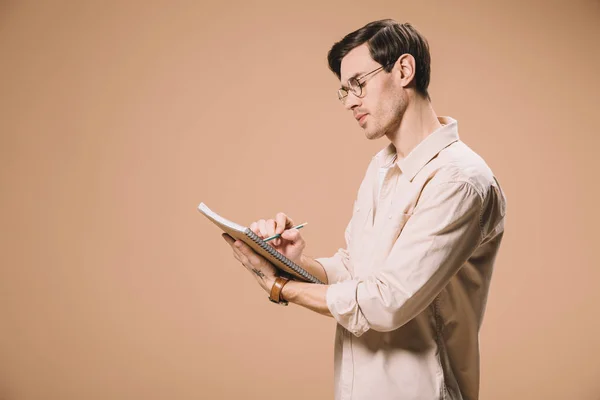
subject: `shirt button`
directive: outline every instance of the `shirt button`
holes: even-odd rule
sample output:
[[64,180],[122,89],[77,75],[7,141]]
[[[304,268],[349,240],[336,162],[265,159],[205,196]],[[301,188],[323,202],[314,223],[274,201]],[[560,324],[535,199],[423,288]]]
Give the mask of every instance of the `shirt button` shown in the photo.
[[391,216],[390,214],[389,219],[392,219],[392,215]]

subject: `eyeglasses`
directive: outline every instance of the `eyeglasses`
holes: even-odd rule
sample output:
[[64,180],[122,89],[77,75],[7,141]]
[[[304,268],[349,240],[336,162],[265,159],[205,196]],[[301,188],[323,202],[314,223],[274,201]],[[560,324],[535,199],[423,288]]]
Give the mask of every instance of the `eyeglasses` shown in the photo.
[[378,68],[360,76],[351,78],[348,81],[348,87],[341,87],[338,91],[338,97],[341,102],[345,103],[347,97],[350,92],[359,98],[362,94],[362,91],[364,80],[367,76],[371,75],[392,64],[391,62],[390,64],[383,65]]

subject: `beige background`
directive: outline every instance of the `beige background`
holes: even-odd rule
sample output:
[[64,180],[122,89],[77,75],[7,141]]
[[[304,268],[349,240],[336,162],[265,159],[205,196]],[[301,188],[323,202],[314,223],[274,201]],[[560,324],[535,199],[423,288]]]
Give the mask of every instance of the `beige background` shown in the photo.
[[600,53],[599,1],[481,2],[323,1],[206,3],[198,2],[0,1],[0,398],[4,400],[70,399],[332,399],[334,321],[299,307],[275,307],[233,257],[218,230],[195,210],[200,201],[242,224],[283,211],[310,225],[303,231],[310,256],[331,255],[343,242],[343,233],[358,185],[370,158],[386,141],[369,142],[336,98],[337,80],[326,66],[326,53],[334,41],[371,20],[389,17],[413,23],[429,40],[433,59],[431,92],[436,112],[458,119],[461,138],[488,161],[508,196],[508,229],[497,262],[481,339],[482,399],[600,399],[600,265],[598,258],[600,144],[598,124]]

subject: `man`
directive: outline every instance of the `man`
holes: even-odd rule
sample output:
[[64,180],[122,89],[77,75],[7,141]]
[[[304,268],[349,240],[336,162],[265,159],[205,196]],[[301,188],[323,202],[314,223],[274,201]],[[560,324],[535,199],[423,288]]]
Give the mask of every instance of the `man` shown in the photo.
[[448,117],[437,117],[432,107],[429,94],[430,58],[427,41],[409,23],[401,24],[391,20],[374,21],[349,34],[332,47],[328,55],[329,66],[342,83],[338,96],[371,140],[386,136],[391,143],[372,158],[354,204],[353,214],[345,232],[346,246],[330,258],[311,259],[303,253],[305,242],[289,217],[281,212],[273,219],[254,222],[250,228],[262,238],[280,233],[282,237],[269,243],[326,284],[320,285],[279,278],[274,267],[244,244],[224,235],[234,250],[234,256],[250,270],[273,302],[291,302],[334,318],[337,322],[335,357],[335,398],[339,400],[386,399],[477,399],[479,394],[479,329],[482,322],[494,262],[504,232],[505,196],[485,161],[459,139],[456,121]]

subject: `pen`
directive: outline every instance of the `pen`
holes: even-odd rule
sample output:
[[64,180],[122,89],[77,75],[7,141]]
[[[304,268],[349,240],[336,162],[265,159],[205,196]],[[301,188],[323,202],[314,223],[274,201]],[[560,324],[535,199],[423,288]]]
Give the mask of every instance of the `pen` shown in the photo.
[[[264,242],[267,242],[274,239],[282,237],[281,236],[281,234],[277,234],[270,237],[263,239]],[[300,229],[308,224],[308,222],[305,222],[290,229]]]

